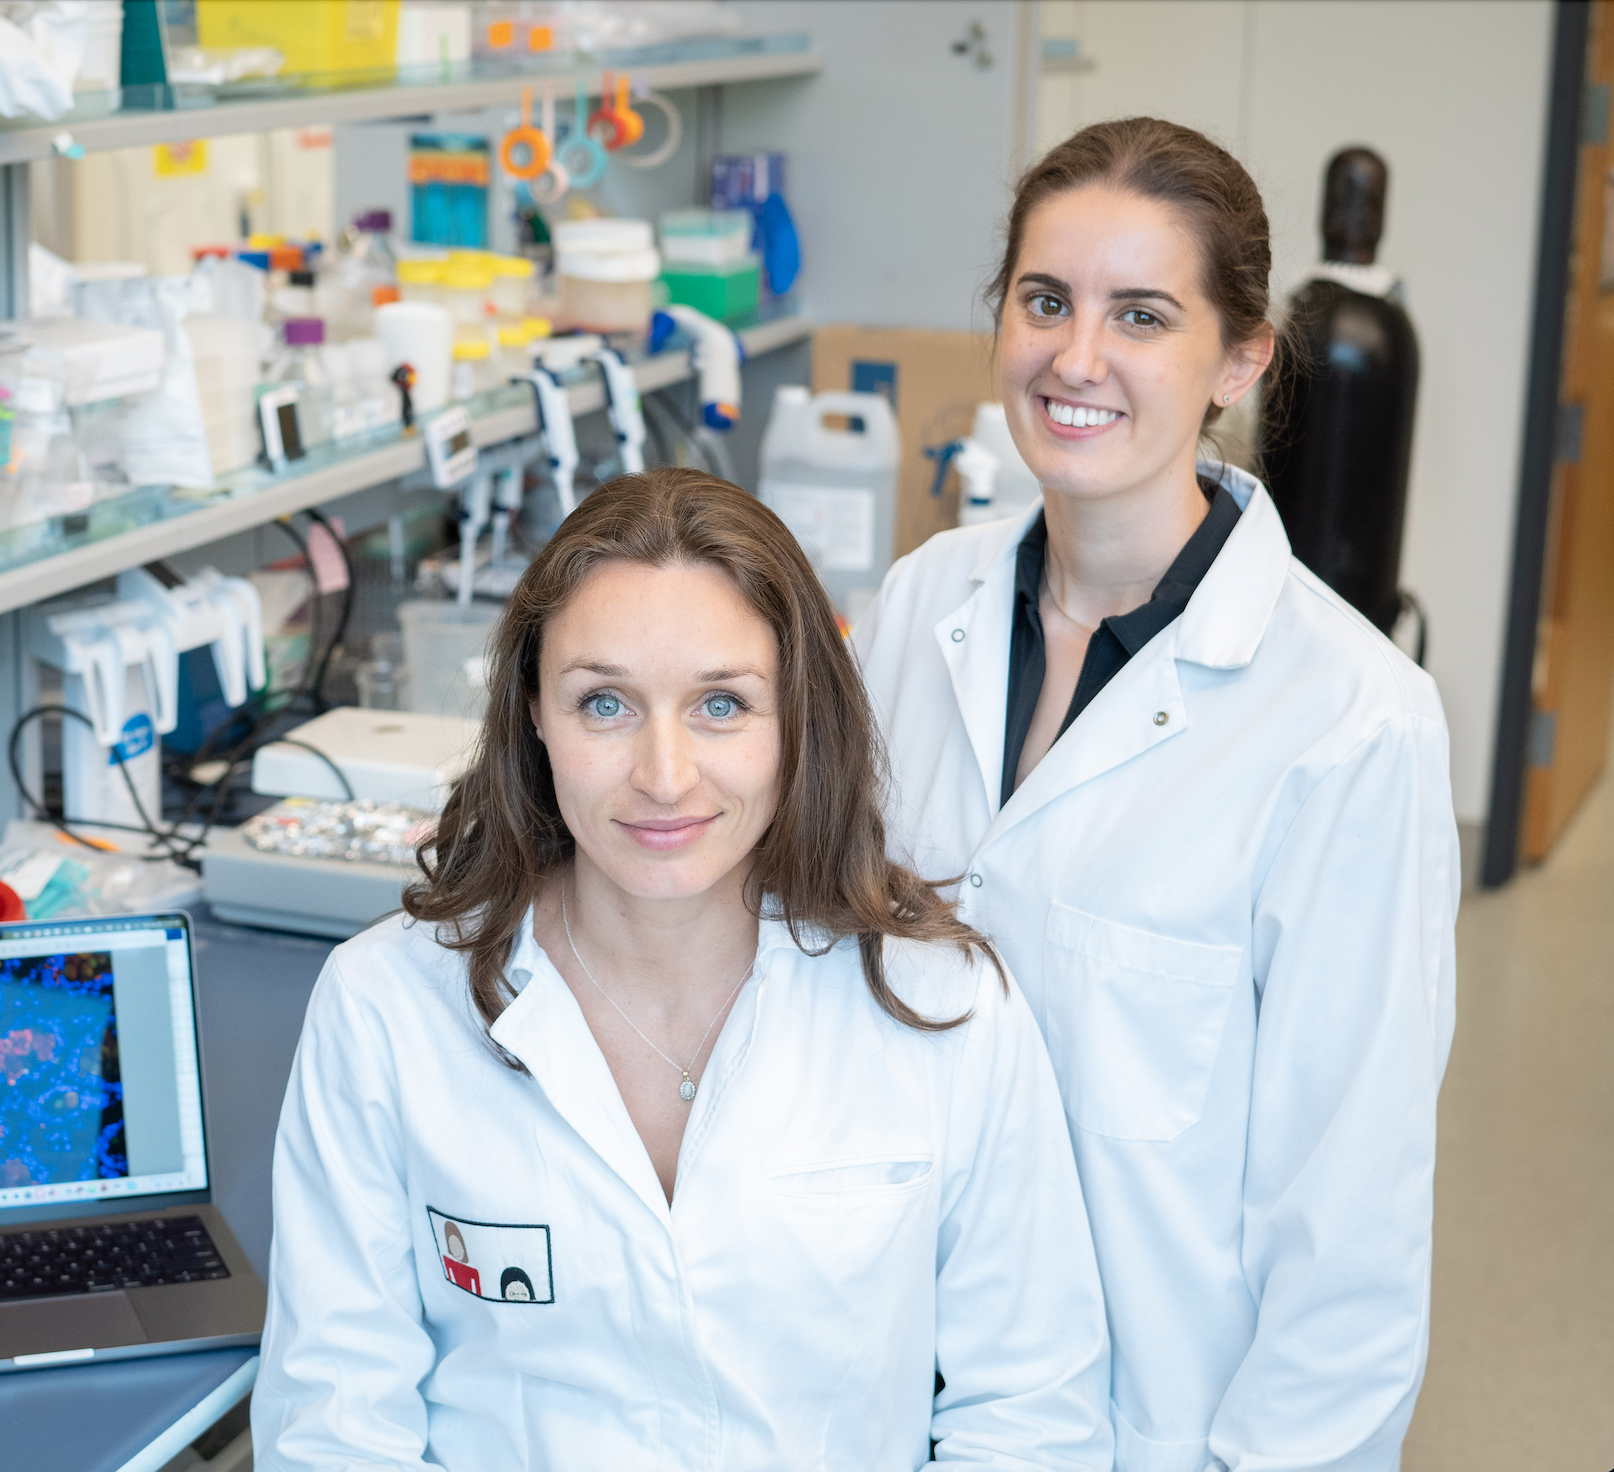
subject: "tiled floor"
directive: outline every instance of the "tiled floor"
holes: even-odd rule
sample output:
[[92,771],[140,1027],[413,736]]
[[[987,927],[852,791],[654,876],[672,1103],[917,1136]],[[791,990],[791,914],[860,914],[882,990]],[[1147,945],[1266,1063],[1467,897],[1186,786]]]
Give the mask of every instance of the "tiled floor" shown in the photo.
[[1431,1346],[1427,1378],[1403,1456],[1404,1472],[1605,1472],[1614,1467],[1614,775],[1606,775],[1548,861],[1502,890],[1465,895],[1458,927],[1458,1022],[1440,1107]]

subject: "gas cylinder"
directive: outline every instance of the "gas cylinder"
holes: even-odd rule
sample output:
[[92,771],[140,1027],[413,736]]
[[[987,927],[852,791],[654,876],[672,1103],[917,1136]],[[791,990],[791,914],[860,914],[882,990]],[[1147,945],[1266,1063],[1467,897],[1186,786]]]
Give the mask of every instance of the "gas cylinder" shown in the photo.
[[1275,383],[1263,402],[1261,437],[1264,474],[1297,558],[1388,635],[1404,604],[1398,581],[1419,366],[1417,335],[1399,299],[1400,283],[1374,260],[1383,226],[1388,170],[1383,158],[1367,148],[1351,147],[1336,154],[1327,165],[1322,216],[1324,259],[1290,301],[1292,336]]

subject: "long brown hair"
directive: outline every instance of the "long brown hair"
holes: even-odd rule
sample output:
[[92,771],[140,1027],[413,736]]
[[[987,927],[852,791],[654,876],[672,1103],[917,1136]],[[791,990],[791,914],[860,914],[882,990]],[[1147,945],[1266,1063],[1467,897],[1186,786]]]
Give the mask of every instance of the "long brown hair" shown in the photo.
[[691,469],[661,468],[619,478],[595,490],[565,521],[524,575],[509,602],[492,641],[488,708],[472,765],[448,798],[435,834],[418,851],[424,878],[406,889],[402,903],[409,916],[438,924],[441,943],[468,955],[471,995],[485,1023],[491,1025],[514,995],[503,974],[521,925],[542,881],[570,860],[576,845],[559,811],[547,749],[534,733],[529,706],[537,694],[544,629],[596,569],[614,559],[650,565],[705,564],[725,571],[777,640],[781,759],[777,812],[753,854],[745,901],[754,914],[782,919],[801,948],[818,955],[843,937],[856,935],[869,992],[887,1015],[912,1028],[941,1032],[968,1018],[930,1019],[909,1006],[887,983],[882,956],[884,938],[949,943],[967,954],[982,952],[1003,976],[996,954],[930,883],[887,858],[881,804],[887,778],[885,758],[859,672],[845,645],[824,589],[788,528],[756,499],[727,482]]
[[[995,322],[1001,325],[1003,308],[1011,290],[1028,217],[1039,204],[1054,196],[1092,184],[1107,184],[1174,207],[1187,223],[1201,254],[1201,288],[1218,316],[1223,349],[1231,350],[1254,339],[1269,325],[1271,253],[1269,222],[1258,187],[1238,160],[1203,134],[1181,125],[1148,116],[1090,124],[1059,144],[1026,170],[1018,181],[1005,229],[1004,253],[986,294]],[[1208,426],[1222,415],[1221,405],[1210,404],[1202,422]],[[1277,334],[1271,375],[1287,343]]]

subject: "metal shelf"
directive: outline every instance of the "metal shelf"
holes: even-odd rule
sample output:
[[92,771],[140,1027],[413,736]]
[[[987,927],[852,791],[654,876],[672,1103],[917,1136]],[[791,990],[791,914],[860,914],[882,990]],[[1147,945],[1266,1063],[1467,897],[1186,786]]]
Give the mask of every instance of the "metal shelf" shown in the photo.
[[477,110],[518,103],[523,89],[550,80],[562,98],[572,96],[580,82],[590,95],[599,96],[602,69],[629,70],[635,79],[658,91],[810,75],[822,70],[823,58],[806,35],[780,35],[604,55],[561,68],[517,70],[508,64],[478,62],[379,74],[335,74],[204,87],[125,88],[121,93],[84,94],[76,110],[54,122],[0,121],[0,165],[50,158],[63,134],[85,152],[302,126],[341,124]]
[[[255,467],[227,477],[225,486],[212,493],[192,493],[148,487],[96,506],[78,544],[59,550],[44,547],[30,561],[22,544],[28,537],[49,535],[52,524],[18,529],[0,538],[0,559],[14,563],[0,572],[0,614],[60,594],[161,557],[195,548],[271,520],[424,469],[424,444],[418,433],[406,437],[394,433],[380,443],[316,450],[306,468],[279,475]],[[535,431],[537,420],[527,390],[509,386],[484,396],[472,404],[476,443],[488,446]],[[737,332],[748,359],[808,338],[813,327],[804,317],[791,314],[759,322]],[[633,369],[641,392],[652,392],[692,377],[688,350],[674,348],[637,362]],[[573,415],[580,416],[604,408],[604,393],[596,375],[567,388]]]

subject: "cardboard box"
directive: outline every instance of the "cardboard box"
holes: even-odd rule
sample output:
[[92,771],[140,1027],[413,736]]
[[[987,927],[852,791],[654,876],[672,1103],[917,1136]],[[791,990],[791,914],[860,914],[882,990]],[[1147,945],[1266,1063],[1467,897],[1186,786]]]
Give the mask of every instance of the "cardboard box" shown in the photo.
[[893,329],[835,325],[817,329],[812,340],[812,388],[815,393],[847,390],[884,393],[893,403],[902,440],[902,461],[899,473],[894,553],[899,557],[915,549],[936,532],[957,525],[958,493],[957,476],[949,470],[940,497],[931,496],[937,464],[923,453],[971,432],[976,403],[999,398],[992,339],[989,334],[918,329]]

